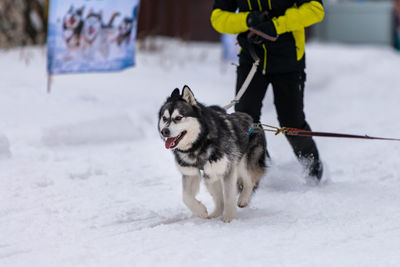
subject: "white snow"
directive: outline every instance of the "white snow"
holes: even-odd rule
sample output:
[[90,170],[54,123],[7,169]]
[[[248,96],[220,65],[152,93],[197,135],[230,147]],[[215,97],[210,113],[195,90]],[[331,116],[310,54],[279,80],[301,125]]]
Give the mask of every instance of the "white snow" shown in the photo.
[[[0,162],[0,267],[50,266],[266,266],[398,266],[400,262],[400,142],[316,138],[330,180],[321,186],[308,186],[302,178],[302,171],[284,137],[267,134],[267,140],[273,163],[248,208],[239,210],[239,218],[228,225],[218,219],[205,220],[192,216],[181,200],[181,181],[171,153],[166,150],[157,132],[157,116],[159,107],[174,88],[189,84],[200,103],[225,105],[232,99],[235,80],[235,66],[220,65],[220,47],[216,44],[192,44],[170,41],[161,43],[163,50],[156,52],[138,52],[137,67],[120,73],[58,76],[54,78],[51,95],[46,93],[45,54],[42,48],[0,52],[0,133],[0,154],[8,154]],[[400,138],[399,108],[400,92],[400,54],[387,47],[331,45],[312,43],[307,46],[307,77],[305,103],[307,119],[314,130]],[[270,89],[263,107],[263,122],[278,125]],[[212,212],[212,200],[203,186],[198,196]],[[21,58],[21,54],[31,56],[28,66]]]
[[9,141],[7,137],[3,134],[0,131],[0,160],[5,158],[9,158],[11,155]]
[[138,119],[135,125],[128,115],[118,115],[108,118],[101,118],[89,121],[84,121],[73,124],[59,126],[46,130],[42,139],[43,143],[49,146],[64,145],[78,145],[112,143],[117,142],[132,141],[144,138],[144,132]]

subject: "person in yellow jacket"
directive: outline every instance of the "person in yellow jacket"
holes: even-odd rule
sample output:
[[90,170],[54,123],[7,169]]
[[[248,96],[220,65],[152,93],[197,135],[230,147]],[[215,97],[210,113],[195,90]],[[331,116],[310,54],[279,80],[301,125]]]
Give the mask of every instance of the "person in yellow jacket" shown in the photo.
[[[307,130],[311,129],[305,119],[303,99],[304,95],[304,86],[306,78],[305,69],[305,28],[321,21],[324,16],[324,8],[321,0],[215,0],[211,17],[211,23],[215,30],[221,33],[238,34],[238,41],[242,49],[239,55],[239,65],[237,69],[236,94],[244,82],[253,64],[255,53],[261,62],[248,88],[240,100],[235,106],[235,110],[247,113],[252,116],[255,122],[260,122],[262,102],[269,84],[273,86],[274,102],[279,122],[282,127],[290,127]],[[321,180],[323,172],[323,166],[315,143],[311,137],[294,137],[286,136],[293,149],[295,154],[306,169],[307,176],[317,181]],[[269,41],[257,35],[249,35],[249,27],[272,37],[277,37],[276,41]]]

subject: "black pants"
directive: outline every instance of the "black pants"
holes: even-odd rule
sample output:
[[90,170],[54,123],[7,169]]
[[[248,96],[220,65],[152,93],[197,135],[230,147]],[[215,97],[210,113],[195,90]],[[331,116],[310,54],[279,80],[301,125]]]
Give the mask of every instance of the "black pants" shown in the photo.
[[[289,127],[307,130],[311,130],[305,119],[303,99],[304,95],[304,85],[306,76],[304,71],[280,74],[270,74],[264,75],[258,70],[245,93],[241,98],[239,103],[235,105],[235,110],[247,113],[252,116],[255,122],[259,122],[261,113],[262,104],[268,85],[272,85],[274,96],[274,102],[277,113],[278,120],[281,127]],[[319,160],[319,154],[315,143],[311,137],[304,137],[286,136],[295,154],[301,161],[305,160],[308,165],[311,161]],[[237,73],[236,94],[244,82],[251,68],[251,65],[242,65],[237,68]]]

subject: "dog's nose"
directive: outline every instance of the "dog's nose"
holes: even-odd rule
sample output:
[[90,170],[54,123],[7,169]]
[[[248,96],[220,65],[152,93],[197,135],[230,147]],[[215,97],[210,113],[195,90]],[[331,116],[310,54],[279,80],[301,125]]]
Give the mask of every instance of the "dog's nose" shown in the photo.
[[168,128],[164,128],[161,130],[161,134],[165,137],[169,137],[170,135],[170,130]]

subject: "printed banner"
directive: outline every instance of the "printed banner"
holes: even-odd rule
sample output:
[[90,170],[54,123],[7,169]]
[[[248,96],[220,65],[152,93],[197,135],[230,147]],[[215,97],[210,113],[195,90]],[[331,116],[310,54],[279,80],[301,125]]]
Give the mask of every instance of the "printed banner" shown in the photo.
[[139,0],[50,0],[47,47],[48,60],[47,67],[50,74],[114,71],[120,70],[135,65],[135,44],[137,23],[139,4]]

